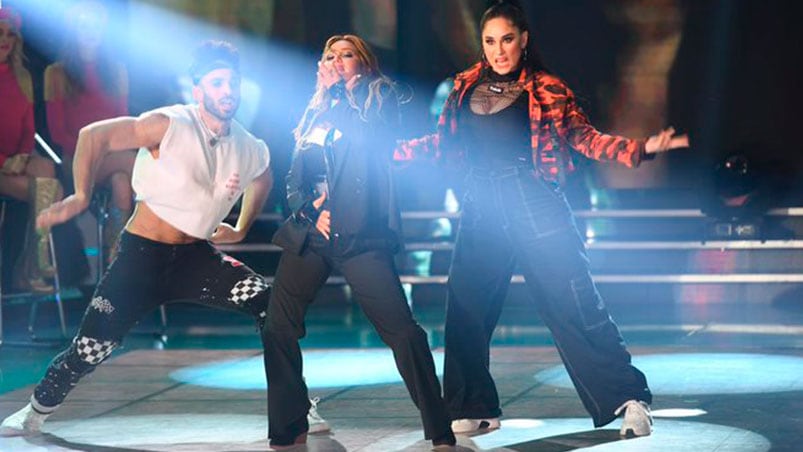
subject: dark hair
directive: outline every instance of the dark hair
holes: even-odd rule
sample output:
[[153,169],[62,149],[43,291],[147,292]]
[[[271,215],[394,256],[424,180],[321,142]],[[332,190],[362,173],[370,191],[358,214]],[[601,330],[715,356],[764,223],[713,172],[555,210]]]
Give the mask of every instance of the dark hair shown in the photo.
[[504,18],[508,20],[521,32],[528,32],[529,37],[526,49],[526,57],[522,63],[533,71],[548,71],[545,66],[538,50],[534,43],[534,37],[531,31],[524,8],[518,0],[496,0],[483,14],[480,21],[480,35],[484,29],[487,22],[493,19],[500,18]]
[[236,47],[229,43],[224,41],[207,40],[203,42],[197,47],[193,53],[193,60],[189,69],[189,73],[192,78],[194,84],[198,84],[203,76],[215,69],[226,68],[239,72],[239,64],[240,62],[239,53]]

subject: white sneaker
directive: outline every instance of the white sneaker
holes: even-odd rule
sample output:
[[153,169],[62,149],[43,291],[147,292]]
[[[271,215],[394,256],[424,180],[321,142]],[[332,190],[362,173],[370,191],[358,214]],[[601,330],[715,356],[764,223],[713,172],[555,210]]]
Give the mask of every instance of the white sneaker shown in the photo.
[[483,419],[458,419],[451,422],[452,431],[456,434],[460,433],[461,434],[470,433],[478,431],[492,430],[500,428],[500,423],[499,418],[485,418]]
[[620,430],[620,436],[630,438],[651,435],[653,420],[650,413],[649,405],[642,401],[628,400],[614,412],[618,417],[623,410],[625,412]]
[[321,398],[316,397],[310,400],[311,405],[307,415],[309,427],[308,433],[312,434],[317,433],[329,432],[331,428],[327,421],[321,417],[317,411],[317,405]]
[[0,436],[4,437],[19,436],[37,433],[41,431],[41,427],[45,420],[50,414],[43,414],[36,412],[30,403],[22,409],[4,419],[0,427]]

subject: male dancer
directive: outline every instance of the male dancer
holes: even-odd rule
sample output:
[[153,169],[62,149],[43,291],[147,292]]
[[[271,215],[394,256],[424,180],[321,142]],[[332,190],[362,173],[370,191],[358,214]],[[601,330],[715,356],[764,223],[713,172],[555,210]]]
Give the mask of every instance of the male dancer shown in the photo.
[[[110,152],[139,148],[132,179],[137,201],[135,211],[121,236],[118,254],[102,278],[88,307],[78,333],[69,347],[54,358],[45,375],[36,387],[28,405],[2,422],[0,436],[22,435],[39,431],[43,422],[58,407],[81,378],[91,372],[119,346],[123,337],[143,315],[169,300],[190,299],[209,306],[235,310],[254,316],[261,331],[264,324],[270,288],[262,277],[240,262],[216,250],[212,244],[239,242],[243,239],[270,193],[273,182],[268,149],[264,142],[255,138],[233,119],[240,102],[239,54],[233,46],[225,42],[207,41],[197,49],[190,71],[194,81],[193,96],[198,105],[176,105],[147,112],[138,117],[121,117],[93,123],[81,131],[73,164],[75,193],[41,213],[37,219],[39,228],[67,221],[87,208],[91,199],[93,174],[102,158]],[[244,193],[241,209],[236,227],[221,222]],[[318,417],[313,403],[309,418],[319,431],[328,430],[326,423]]]

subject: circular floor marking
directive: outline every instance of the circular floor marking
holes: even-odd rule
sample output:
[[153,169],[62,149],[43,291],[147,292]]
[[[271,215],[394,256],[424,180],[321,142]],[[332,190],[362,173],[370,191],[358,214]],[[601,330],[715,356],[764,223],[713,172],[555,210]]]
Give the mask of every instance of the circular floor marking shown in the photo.
[[[402,381],[395,364],[392,353],[389,349],[339,349],[335,350],[312,350],[304,352],[304,375],[309,388],[323,388],[398,383]],[[171,373],[171,378],[190,384],[209,387],[235,389],[266,389],[266,384],[262,357],[255,357],[242,360],[217,362],[183,368]],[[436,351],[433,355],[438,375],[442,373],[443,354]]]
[[[757,354],[719,353],[701,353],[697,354],[666,354],[634,356],[633,363],[646,375],[652,394],[679,395],[765,393],[803,390],[803,358],[792,356]],[[536,373],[535,378],[544,383],[561,387],[573,387],[565,368],[561,365]]]
[[[618,435],[618,422],[602,429],[593,429],[590,419],[572,418],[550,418],[546,419],[503,419],[501,428],[482,435],[467,437],[458,435],[458,444],[472,450],[492,450],[496,452],[511,452],[523,450],[576,450],[630,452],[656,451],[677,452],[725,451],[732,452],[762,452],[770,450],[770,443],[766,438],[753,432],[732,427],[714,424],[668,420],[657,420],[652,436],[630,439],[621,439]],[[424,433],[420,431],[401,434],[385,438],[374,445],[380,445],[387,450],[423,450],[424,443],[420,439]]]

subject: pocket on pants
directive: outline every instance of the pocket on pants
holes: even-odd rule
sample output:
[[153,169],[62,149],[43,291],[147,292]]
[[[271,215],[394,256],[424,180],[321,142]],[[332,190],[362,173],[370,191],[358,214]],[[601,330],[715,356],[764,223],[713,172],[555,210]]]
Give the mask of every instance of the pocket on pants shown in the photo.
[[520,182],[520,190],[524,205],[522,217],[527,219],[535,229],[536,236],[541,238],[572,230],[575,226],[570,208],[564,196],[558,187],[542,180],[531,172],[527,178]]
[[598,292],[591,279],[590,275],[586,274],[585,276],[571,280],[571,287],[574,300],[583,327],[587,330],[595,329],[600,327],[609,321],[609,314],[602,298]]
[[464,199],[460,215],[460,221],[459,225],[460,229],[473,231],[480,228],[479,224],[483,217],[479,207],[476,203],[473,196],[469,193]]

